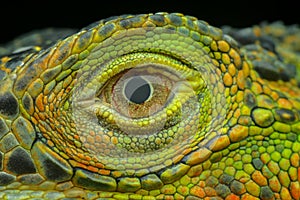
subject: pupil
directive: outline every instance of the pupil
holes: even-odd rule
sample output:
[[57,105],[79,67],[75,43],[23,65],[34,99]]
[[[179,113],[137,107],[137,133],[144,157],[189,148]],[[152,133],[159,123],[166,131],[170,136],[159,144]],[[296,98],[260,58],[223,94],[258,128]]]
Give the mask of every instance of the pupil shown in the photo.
[[127,99],[132,102],[137,104],[141,104],[145,102],[149,97],[151,92],[151,88],[148,82],[142,78],[140,77],[134,77],[129,81],[127,82],[124,92]]

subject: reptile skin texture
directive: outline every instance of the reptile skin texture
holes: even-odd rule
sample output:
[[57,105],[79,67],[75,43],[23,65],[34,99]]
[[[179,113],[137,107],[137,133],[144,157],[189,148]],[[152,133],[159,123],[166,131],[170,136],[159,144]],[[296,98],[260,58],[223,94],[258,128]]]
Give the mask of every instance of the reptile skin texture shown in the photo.
[[49,29],[24,35],[0,47],[0,199],[122,199],[151,200],[160,199],[251,200],[300,199],[300,28],[296,25],[285,25],[280,22],[264,23],[248,28],[238,29],[227,26],[218,28],[194,17],[176,13],[124,15],[98,21],[80,30],[60,29]]

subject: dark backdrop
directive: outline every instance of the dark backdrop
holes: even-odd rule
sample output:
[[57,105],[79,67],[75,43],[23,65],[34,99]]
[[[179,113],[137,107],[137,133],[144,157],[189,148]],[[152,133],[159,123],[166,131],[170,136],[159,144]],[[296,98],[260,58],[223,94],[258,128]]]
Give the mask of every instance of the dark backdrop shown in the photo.
[[95,2],[86,0],[60,1],[47,0],[33,1],[21,1],[5,0],[1,2],[0,17],[1,22],[0,27],[0,43],[6,42],[12,39],[18,35],[34,29],[49,27],[60,27],[81,28],[97,20],[115,15],[128,14],[137,14],[162,11],[171,12],[180,12],[184,14],[195,16],[200,19],[204,20],[215,26],[230,25],[236,27],[247,27],[264,21],[271,22],[280,20],[287,24],[291,24],[300,23],[299,11],[295,1],[291,2],[285,0],[281,1],[270,1],[271,3],[264,3],[269,1],[258,0],[246,1],[241,0],[230,1],[204,0],[194,1],[156,0],[123,1],[109,0],[103,1],[99,0]]

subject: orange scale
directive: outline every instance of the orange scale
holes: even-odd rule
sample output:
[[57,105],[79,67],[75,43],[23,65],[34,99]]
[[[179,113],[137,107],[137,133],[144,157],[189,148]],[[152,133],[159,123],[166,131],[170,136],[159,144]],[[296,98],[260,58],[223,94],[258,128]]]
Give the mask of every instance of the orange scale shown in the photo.
[[38,127],[40,131],[44,133],[48,131],[40,124],[38,124]]
[[252,122],[250,117],[245,117],[243,116],[238,119],[238,123],[242,125],[247,125],[251,123]]
[[41,121],[40,120],[38,113],[37,112],[33,114],[33,116],[37,121]]
[[210,187],[205,187],[204,190],[207,196],[212,197],[213,196],[217,196],[217,193],[214,188]]
[[213,142],[210,146],[210,149],[213,151],[218,151],[223,149],[227,147],[228,145],[229,147],[230,142],[229,137],[226,135],[222,135],[224,136],[221,136],[216,139]]
[[[109,131],[108,133],[107,131],[107,135],[111,137],[114,135],[113,131]],[[101,130],[99,133],[101,132],[102,135],[103,133]]]
[[218,47],[220,51],[224,52],[228,52],[230,48],[230,47],[226,41],[221,40],[219,41],[218,42]]
[[[105,166],[101,163],[98,162],[94,165],[98,168],[103,169],[104,167]],[[109,171],[108,169],[107,171]]]
[[269,95],[270,95],[272,91],[268,86],[264,85],[263,86],[263,93]]
[[54,111],[54,107],[53,103],[50,103],[49,105],[49,109],[52,113]]
[[243,101],[244,99],[244,92],[240,91],[238,91],[236,97],[236,102],[239,103]]
[[221,71],[224,73],[227,71],[226,66],[222,63],[221,62],[220,67]]
[[63,96],[65,92],[64,89],[62,89],[56,94],[56,98],[57,100],[62,99]]
[[270,95],[275,102],[279,97],[278,93],[274,92],[273,91]]
[[92,162],[92,158],[90,156],[86,155],[85,156],[85,160],[90,162],[91,160]]
[[234,64],[232,63],[231,62],[228,66],[228,72],[231,76],[235,76],[236,72],[236,68]]
[[181,161],[184,156],[185,155],[179,155],[175,156],[173,159],[172,157],[172,162],[175,164]]
[[[61,116],[61,111],[58,109],[56,113],[56,117]],[[58,105],[55,106],[58,107]],[[58,104],[57,102],[56,104]]]
[[232,58],[234,63],[237,68],[239,68],[239,67],[242,63],[240,55],[241,54],[236,51],[236,49],[235,51],[232,47],[229,52],[229,56]]
[[99,169],[93,166],[88,166],[87,169],[88,170],[92,172],[93,172],[97,173]]
[[201,148],[203,149],[199,149],[199,150],[194,152],[190,154],[188,161],[187,159],[187,164],[190,165],[195,165],[203,162],[208,159],[211,154],[211,151],[205,148]]
[[[295,167],[299,167],[300,165],[300,161],[299,154],[295,153],[290,157],[291,165]],[[299,180],[300,182],[300,179]]]
[[43,98],[43,104],[48,104],[48,98],[49,97],[45,96]]
[[291,194],[294,199],[300,199],[300,183],[298,182],[292,182],[290,187],[291,189]]
[[98,172],[99,174],[106,175],[110,175],[111,171],[109,170],[104,169],[100,169]]
[[44,105],[43,100],[44,96],[42,92],[39,96],[38,94],[38,97],[36,99],[36,107],[37,107],[39,111],[44,112]]
[[71,149],[72,148],[67,147],[66,146],[65,151],[67,155],[72,155],[73,153]]
[[242,196],[241,200],[258,200],[260,199],[249,194],[246,194],[242,195]]
[[227,200],[240,200],[240,197],[234,194],[230,194],[224,199]]
[[268,182],[266,178],[264,177],[260,171],[255,171],[251,176],[254,181],[260,186],[264,186],[268,184]]
[[222,59],[223,63],[227,65],[231,63],[231,60],[228,54],[226,53],[222,53]]
[[240,109],[236,109],[233,115],[233,117],[237,119],[238,118],[241,116],[241,112]]
[[293,107],[291,102],[287,99],[283,98],[279,98],[277,102],[279,107],[282,108],[288,109],[292,109],[292,107]]
[[112,136],[111,141],[114,145],[118,144],[118,138],[117,137],[113,137]]
[[229,73],[225,73],[223,77],[223,81],[225,85],[225,86],[229,87],[233,84],[233,80],[231,75]]
[[164,198],[162,199],[167,200],[174,200],[174,196],[170,195],[164,195]]
[[102,138],[101,135],[96,135],[95,138],[94,138],[96,143],[98,143],[102,142]]
[[186,155],[192,151],[192,148],[188,148],[186,149],[181,153],[184,155]]
[[87,166],[83,164],[73,160],[69,160],[69,162],[73,167],[77,167],[85,169],[87,169]]
[[75,134],[74,136],[73,134],[74,139],[78,141],[80,140],[80,139],[79,135]]
[[122,176],[122,172],[118,171],[111,171],[112,176],[116,178],[121,177]]
[[65,132],[65,131],[64,127],[60,126],[59,128],[57,127],[56,126],[56,131],[58,131],[62,136]]
[[89,134],[91,136],[95,136],[96,135],[94,131],[90,131]]
[[190,189],[190,194],[197,197],[204,198],[206,195],[204,189],[198,186],[195,186]]
[[45,113],[38,113],[39,117],[40,120],[45,121],[46,119]]
[[74,153],[76,153],[76,156],[81,160],[85,160],[86,156],[83,154],[78,152],[74,152],[73,154],[73,150],[72,150],[72,154],[75,155]]
[[292,198],[288,189],[284,187],[283,186],[280,193],[281,199],[292,199]]
[[54,145],[54,144],[51,140],[47,140],[47,145],[51,146],[52,148]]

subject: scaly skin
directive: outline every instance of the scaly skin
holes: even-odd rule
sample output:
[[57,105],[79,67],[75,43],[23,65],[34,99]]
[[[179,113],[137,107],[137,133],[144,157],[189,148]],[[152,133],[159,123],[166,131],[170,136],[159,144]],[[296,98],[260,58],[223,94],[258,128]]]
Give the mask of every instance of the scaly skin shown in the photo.
[[[300,199],[300,91],[299,87],[300,49],[300,32],[298,27],[287,27],[281,24],[267,24],[241,30],[225,27],[221,30],[193,17],[180,14],[157,13],[136,16],[128,15],[99,21],[64,39],[45,44],[34,43],[31,47],[13,54],[7,47],[0,64],[0,199],[62,199],[67,198],[92,199],[209,199]],[[130,103],[125,92],[133,75],[147,82],[152,92],[150,97],[141,103]],[[49,41],[58,39],[54,37]]]

